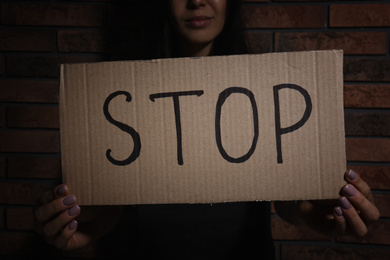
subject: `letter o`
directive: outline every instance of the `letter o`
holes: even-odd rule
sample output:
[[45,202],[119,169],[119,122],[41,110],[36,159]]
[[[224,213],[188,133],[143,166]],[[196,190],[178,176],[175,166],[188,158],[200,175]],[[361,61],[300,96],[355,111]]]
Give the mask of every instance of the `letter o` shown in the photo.
[[[218,99],[216,106],[215,127],[216,140],[217,146],[223,158],[229,162],[234,163],[242,163],[248,160],[255,151],[259,135],[258,115],[257,106],[254,95],[251,91],[245,88],[239,87],[230,87],[221,92]],[[221,110],[224,103],[227,99],[232,93],[238,93],[246,95],[249,99],[251,103],[253,115],[254,135],[251,146],[248,152],[244,155],[238,158],[234,158],[228,155],[222,144],[221,135]]]

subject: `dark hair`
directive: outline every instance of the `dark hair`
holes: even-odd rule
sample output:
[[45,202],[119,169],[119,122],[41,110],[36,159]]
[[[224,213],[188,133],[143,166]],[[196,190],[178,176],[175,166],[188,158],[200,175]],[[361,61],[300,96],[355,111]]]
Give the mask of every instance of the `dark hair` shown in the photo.
[[[151,12],[147,23],[145,32],[144,57],[148,59],[157,58],[164,58],[179,57],[179,49],[177,37],[171,28],[170,21],[170,0],[158,0],[159,3],[155,5],[155,12]],[[220,35],[215,39],[211,53],[211,55],[222,55],[245,54],[249,53],[241,23],[241,0],[227,0],[227,13],[224,28]]]

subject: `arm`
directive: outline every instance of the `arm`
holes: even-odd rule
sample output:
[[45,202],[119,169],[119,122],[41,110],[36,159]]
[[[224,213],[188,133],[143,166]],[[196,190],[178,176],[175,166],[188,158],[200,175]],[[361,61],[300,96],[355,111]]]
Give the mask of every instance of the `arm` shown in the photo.
[[321,233],[332,237],[349,234],[361,237],[367,234],[368,230],[367,228],[369,224],[379,219],[380,214],[374,203],[373,196],[370,188],[366,182],[360,178],[358,174],[351,170],[345,173],[344,178],[347,183],[342,187],[340,192],[341,196],[338,200],[310,201],[288,202],[275,202],[275,208],[277,212],[282,218],[291,223],[297,225],[304,224],[313,229]]
[[76,198],[73,194],[69,194],[69,188],[65,185],[59,185],[52,190],[45,193],[39,200],[34,210],[35,224],[36,231],[44,236],[47,243],[51,244],[60,249],[69,250],[80,248],[89,245],[90,243],[106,234],[118,223],[122,212],[122,207],[116,206],[89,206],[81,208],[77,203]]

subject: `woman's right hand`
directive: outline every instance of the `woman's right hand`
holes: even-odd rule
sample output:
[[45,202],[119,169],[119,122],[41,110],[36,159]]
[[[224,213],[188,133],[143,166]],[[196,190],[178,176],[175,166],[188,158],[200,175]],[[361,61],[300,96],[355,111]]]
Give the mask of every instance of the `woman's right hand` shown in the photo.
[[36,231],[44,236],[46,242],[55,246],[56,248],[64,250],[69,250],[83,247],[91,242],[91,236],[85,233],[78,232],[78,222],[75,218],[80,214],[81,210],[77,203],[75,195],[69,194],[69,190],[66,185],[62,184],[47,192],[38,200],[34,210],[35,226]]

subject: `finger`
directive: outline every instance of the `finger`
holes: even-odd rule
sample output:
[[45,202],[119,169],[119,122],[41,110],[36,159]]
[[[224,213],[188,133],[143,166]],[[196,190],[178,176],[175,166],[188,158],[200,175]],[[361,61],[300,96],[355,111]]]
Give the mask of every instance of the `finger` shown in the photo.
[[355,209],[357,209],[361,216],[365,221],[367,223],[369,223],[375,221],[379,219],[380,215],[379,211],[375,205],[370,201],[360,192],[352,185],[351,184],[347,184],[342,188],[342,192],[348,199],[353,205]]
[[60,231],[64,228],[64,226],[75,218],[80,212],[80,206],[76,205],[66,211],[63,212],[55,218],[46,224],[43,228],[43,232],[45,236],[50,237],[54,237],[58,235]]
[[338,206],[336,207],[335,207],[333,211],[335,224],[335,228],[338,235],[345,235],[346,233],[346,221],[343,215],[342,209]]
[[33,208],[34,215],[33,213],[33,215],[35,224],[34,222],[34,228],[37,233],[42,234],[43,223],[42,220],[42,212],[39,212],[37,215],[37,211],[41,211],[40,207],[45,204],[53,200],[52,191],[47,191],[37,200]]
[[[39,208],[43,205],[47,204],[58,198],[66,196],[68,192],[68,188],[67,186],[62,184],[57,186],[50,191],[45,192],[44,195],[39,198],[35,204],[33,208],[34,212],[34,221],[35,223],[34,228],[36,232],[41,234],[43,233],[42,229],[43,229],[44,222],[42,222],[46,220],[45,214],[45,210],[43,208]],[[47,216],[50,217],[52,216]]]
[[340,204],[343,214],[343,215],[347,221],[348,228],[350,228],[351,232],[358,236],[362,237],[363,236],[367,234],[367,227],[366,225],[360,217],[356,210],[346,197],[341,197],[340,200]]
[[346,182],[351,184],[359,190],[359,192],[363,194],[364,198],[365,197],[372,202],[374,202],[374,201],[370,186],[361,178],[360,177],[356,172],[351,169],[345,173],[345,174],[344,178]]
[[72,237],[76,231],[77,229],[78,223],[77,221],[73,219],[68,223],[62,231],[55,239],[52,244],[57,248],[60,249],[70,249],[69,246],[69,242]]
[[76,198],[73,194],[63,198],[59,198],[54,200],[49,203],[47,203],[36,209],[35,213],[35,217],[37,221],[41,222],[45,222],[53,218],[62,212],[75,205],[76,203]]
[[49,203],[54,200],[58,198],[60,198],[66,196],[69,190],[67,186],[63,184],[57,186],[50,191],[48,191],[41,197],[39,201],[40,205],[43,205]]

